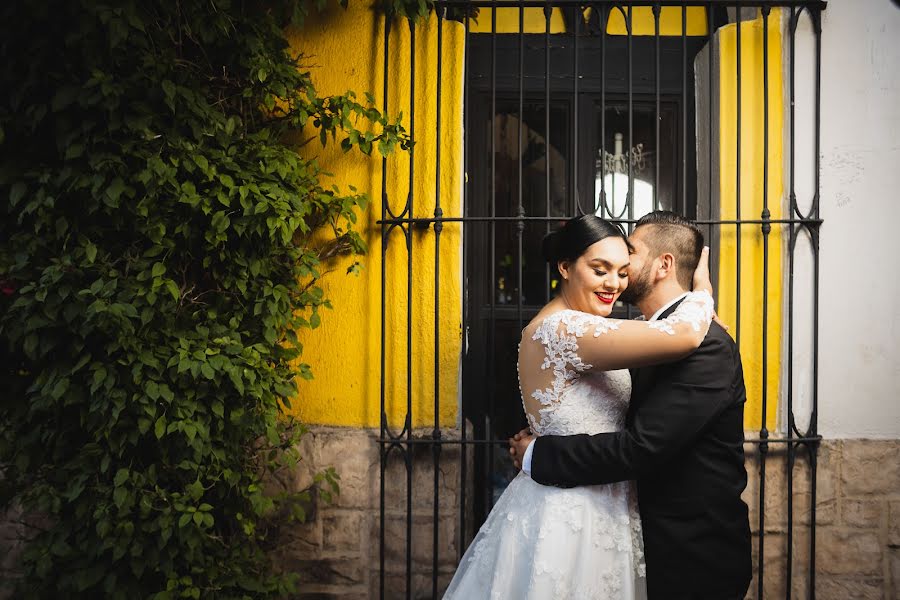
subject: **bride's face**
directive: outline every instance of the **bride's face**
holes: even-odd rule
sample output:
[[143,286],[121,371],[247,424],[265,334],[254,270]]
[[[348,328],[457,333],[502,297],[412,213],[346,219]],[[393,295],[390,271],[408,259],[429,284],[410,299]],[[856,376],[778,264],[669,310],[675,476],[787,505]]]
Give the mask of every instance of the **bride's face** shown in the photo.
[[623,239],[617,236],[605,238],[588,247],[585,252],[573,262],[559,262],[559,269],[564,281],[562,293],[565,300],[571,309],[602,316],[611,314],[614,304],[628,285],[627,272],[630,259],[627,245]]

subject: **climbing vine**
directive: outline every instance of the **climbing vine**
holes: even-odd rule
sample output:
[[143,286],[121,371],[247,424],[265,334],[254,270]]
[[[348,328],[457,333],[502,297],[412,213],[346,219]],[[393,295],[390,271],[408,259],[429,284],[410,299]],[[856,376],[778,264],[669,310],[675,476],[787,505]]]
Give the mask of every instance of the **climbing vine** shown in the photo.
[[[0,508],[18,507],[27,516],[26,541],[16,576],[16,598],[265,598],[289,594],[295,577],[272,568],[268,544],[275,525],[303,517],[309,490],[264,491],[268,473],[297,464],[296,443],[303,428],[283,417],[297,391],[295,379],[312,377],[312,368],[303,361],[297,332],[318,327],[327,300],[318,284],[323,262],[338,254],[364,252],[364,241],[351,229],[366,195],[332,187],[316,162],[298,155],[298,145],[339,143],[345,151],[387,154],[412,144],[398,121],[380,113],[370,95],[319,96],[300,57],[291,55],[282,33],[285,15],[264,1],[212,0],[76,0],[69,2],[11,2],[0,5],[0,265]],[[329,470],[317,476],[322,495],[337,490],[336,474]],[[286,2],[288,16],[297,20],[316,5]]]

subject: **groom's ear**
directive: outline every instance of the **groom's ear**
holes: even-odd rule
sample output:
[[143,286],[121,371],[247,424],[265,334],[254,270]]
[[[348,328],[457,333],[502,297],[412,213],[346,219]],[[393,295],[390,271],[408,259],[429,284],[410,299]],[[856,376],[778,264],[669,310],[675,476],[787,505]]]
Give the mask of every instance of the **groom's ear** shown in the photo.
[[672,276],[677,276],[675,259],[673,254],[669,253],[664,253],[658,257],[659,264],[656,270],[658,280],[662,280]]

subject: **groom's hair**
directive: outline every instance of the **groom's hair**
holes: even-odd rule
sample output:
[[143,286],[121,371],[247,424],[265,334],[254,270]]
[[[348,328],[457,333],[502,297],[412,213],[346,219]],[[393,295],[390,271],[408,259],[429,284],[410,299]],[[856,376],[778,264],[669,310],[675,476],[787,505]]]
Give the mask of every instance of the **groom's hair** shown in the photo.
[[649,248],[651,256],[655,257],[665,253],[671,253],[675,258],[678,282],[685,290],[690,290],[692,286],[693,273],[698,265],[704,242],[703,234],[697,226],[687,219],[671,211],[658,210],[647,214],[637,221],[636,228],[647,228],[642,238]]

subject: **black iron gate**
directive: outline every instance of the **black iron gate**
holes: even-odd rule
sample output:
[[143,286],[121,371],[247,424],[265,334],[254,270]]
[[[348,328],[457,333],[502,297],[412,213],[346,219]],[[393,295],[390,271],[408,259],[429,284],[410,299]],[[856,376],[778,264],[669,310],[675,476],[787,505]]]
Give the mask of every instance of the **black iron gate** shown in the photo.
[[[821,223],[818,200],[821,16],[826,4],[817,0],[625,2],[438,0],[437,71],[427,87],[436,91],[437,137],[434,215],[417,214],[414,204],[414,161],[409,157],[409,193],[404,202],[387,196],[388,161],[383,162],[382,239],[381,473],[379,563],[381,597],[439,597],[447,580],[439,576],[441,538],[440,468],[451,446],[458,465],[455,540],[459,556],[514,473],[506,452],[506,438],[525,426],[516,381],[516,344],[522,327],[555,292],[555,274],[539,259],[540,237],[568,217],[591,212],[630,227],[641,214],[658,207],[677,211],[705,227],[714,255],[723,233],[735,236],[735,281],[719,281],[717,286],[733,286],[736,302],[735,338],[741,343],[741,300],[762,303],[761,337],[761,428],[745,442],[754,446],[759,478],[756,518],[756,557],[764,557],[766,530],[766,463],[772,451],[785,457],[787,536],[785,566],[768,577],[784,577],[789,599],[795,574],[794,482],[798,468],[809,481],[808,562],[803,567],[808,597],[815,597],[815,534],[817,431],[818,234]],[[719,88],[734,85],[736,99],[742,99],[741,26],[736,27],[735,80],[719,81],[713,40],[720,25],[761,18],[763,140],[761,189],[762,209],[757,218],[741,218],[741,156],[742,102],[737,102],[734,140],[719,140],[716,124]],[[440,331],[441,233],[445,227],[461,227],[464,259],[462,396],[458,429],[450,433],[439,424],[440,339],[452,333]],[[463,215],[444,215],[441,206],[441,93],[442,33],[449,15],[465,26]],[[773,218],[769,199],[769,19],[775,7],[784,10],[786,63],[784,132],[786,161],[784,218]],[[404,286],[408,310],[406,326],[406,419],[400,432],[389,426],[386,412],[385,290]],[[434,423],[430,431],[413,431],[413,311],[434,311]],[[432,474],[430,589],[414,583],[412,545],[423,538],[413,524],[414,469],[425,460]],[[804,115],[814,124],[802,156],[795,141],[795,41],[801,19],[807,19],[814,50],[813,98]],[[413,237],[430,228],[435,242],[434,306],[414,306]],[[811,386],[809,414],[797,419],[794,400],[794,331],[801,320],[811,332]],[[767,429],[767,389],[769,336],[786,338],[781,420],[775,432]],[[783,322],[769,323],[769,282],[783,273],[770,273],[770,239],[774,226],[785,233]],[[734,219],[722,218],[717,187],[726,185],[715,176],[719,144],[735,144]],[[742,231],[761,236],[762,287],[741,289]],[[387,552],[386,502],[405,490],[405,537],[403,551]],[[801,289],[812,310],[795,312],[795,271],[799,239],[809,251],[802,258],[811,289]],[[406,244],[407,276],[401,281],[389,281],[385,265],[389,246],[401,242]],[[410,25],[410,132],[435,123],[416,122],[415,26]],[[798,198],[794,188],[797,159],[808,164],[814,179],[809,197]],[[638,8],[652,10],[653,34],[635,35],[632,18]],[[384,99],[390,97],[390,31],[398,23],[386,22],[384,44]],[[688,35],[688,9],[705,9],[706,35]],[[680,11],[681,35],[661,34],[662,11]],[[404,589],[386,585],[386,566],[401,557]],[[515,32],[498,31],[498,8],[518,10]],[[545,25],[542,31],[525,30],[526,10],[541,10]],[[762,599],[766,577],[764,560],[759,559],[752,594]],[[613,16],[624,24],[625,34],[610,35],[607,28]],[[473,33],[475,18],[491,21],[490,32]],[[564,28],[550,31],[554,9],[563,14]],[[402,465],[402,477],[392,476],[387,464],[393,459]],[[617,316],[631,317],[630,307],[617,307]]]

